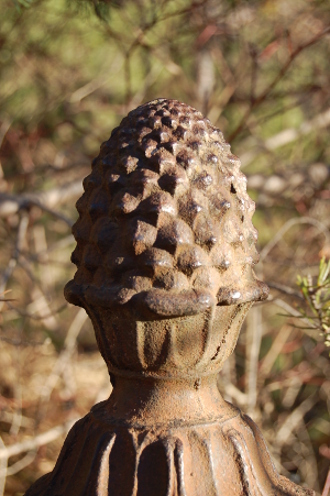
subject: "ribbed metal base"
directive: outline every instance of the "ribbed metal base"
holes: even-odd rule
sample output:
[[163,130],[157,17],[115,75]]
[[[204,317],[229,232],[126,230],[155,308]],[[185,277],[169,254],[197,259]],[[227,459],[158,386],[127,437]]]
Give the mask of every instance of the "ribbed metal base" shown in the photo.
[[53,472],[43,477],[31,487],[25,496],[189,496],[300,496],[315,495],[314,491],[299,487],[277,473],[272,462],[261,433],[251,419],[230,405],[218,418],[211,421],[196,423],[185,423],[184,418],[170,425],[158,425],[151,429],[147,429],[134,425],[125,425],[115,421],[109,421],[109,410],[107,402],[102,402],[94,407],[88,415],[76,423],[69,433]]

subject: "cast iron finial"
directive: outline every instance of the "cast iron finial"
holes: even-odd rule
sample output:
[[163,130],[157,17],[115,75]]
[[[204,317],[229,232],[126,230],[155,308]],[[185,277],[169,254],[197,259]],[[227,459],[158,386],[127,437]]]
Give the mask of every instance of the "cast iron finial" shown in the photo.
[[255,245],[257,234],[251,223],[254,205],[246,192],[246,179],[239,169],[240,163],[231,153],[220,132],[196,110],[175,100],[160,99],[145,104],[130,113],[113,132],[93,163],[91,174],[84,181],[85,192],[77,204],[79,218],[72,231],[78,243],[72,258],[78,269],[73,280],[66,285],[65,295],[68,301],[85,308],[92,320],[100,350],[107,364],[114,387],[109,399],[98,404],[71,429],[53,471],[35,483],[25,496],[316,496],[313,491],[297,486],[276,472],[261,433],[251,419],[223,400],[217,387],[217,374],[235,346],[243,319],[254,301],[266,299],[268,288],[255,278],[252,267],[257,260]]
[[78,245],[71,258],[78,268],[75,278],[66,288],[66,298],[71,302],[84,306],[83,300],[91,299],[103,306],[124,305],[130,302],[160,316],[172,316],[196,314],[214,305],[228,305],[267,298],[267,286],[255,278],[252,267],[258,259],[255,245],[257,234],[250,220],[254,211],[254,203],[246,193],[246,178],[240,171],[240,160],[233,155],[221,132],[217,129],[194,108],[174,100],[158,99],[145,104],[132,111],[112,133],[110,139],[102,144],[99,156],[94,160],[92,173],[84,180],[85,193],[77,203],[80,216],[73,230]]

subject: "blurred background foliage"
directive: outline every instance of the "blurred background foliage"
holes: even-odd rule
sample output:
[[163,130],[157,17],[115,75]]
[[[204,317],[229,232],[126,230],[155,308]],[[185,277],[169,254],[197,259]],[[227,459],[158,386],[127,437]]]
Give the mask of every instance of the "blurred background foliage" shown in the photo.
[[89,173],[91,159],[97,155],[100,145],[129,110],[156,97],[177,98],[199,109],[222,131],[242,161],[242,169],[248,177],[248,190],[258,206],[253,220],[258,229],[261,261],[255,270],[272,288],[268,302],[255,306],[248,317],[237,348],[218,380],[223,395],[246,410],[262,427],[279,471],[293,480],[321,492],[327,476],[330,456],[330,363],[321,328],[308,326],[310,309],[296,281],[298,275],[312,286],[319,274],[320,258],[330,259],[330,155],[329,142],[330,109],[329,31],[330,9],[328,0],[0,0],[0,267],[0,366],[0,495],[21,495],[37,477],[52,469],[70,422],[86,413],[91,406],[111,392],[106,370],[98,353],[92,330],[84,312],[66,304],[62,288],[75,272],[69,260],[74,244],[70,229],[77,215],[73,204],[82,192],[81,180]]

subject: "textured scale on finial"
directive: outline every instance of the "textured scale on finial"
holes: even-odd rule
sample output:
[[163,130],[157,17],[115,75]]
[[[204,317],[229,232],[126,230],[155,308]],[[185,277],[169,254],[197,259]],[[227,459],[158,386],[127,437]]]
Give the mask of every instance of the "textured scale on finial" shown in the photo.
[[84,180],[85,193],[77,202],[79,217],[72,230],[78,244],[71,258],[78,268],[75,278],[66,286],[66,298],[73,303],[84,306],[83,300],[104,306],[138,304],[159,315],[167,316],[186,315],[201,312],[215,304],[226,305],[267,298],[267,286],[255,278],[252,267],[259,259],[255,247],[257,233],[251,222],[255,204],[246,193],[246,178],[240,171],[240,160],[233,155],[221,132],[217,129],[194,108],[174,100],[158,99],[145,104],[130,112],[112,132],[110,139],[102,144],[99,156],[93,161],[91,174]]

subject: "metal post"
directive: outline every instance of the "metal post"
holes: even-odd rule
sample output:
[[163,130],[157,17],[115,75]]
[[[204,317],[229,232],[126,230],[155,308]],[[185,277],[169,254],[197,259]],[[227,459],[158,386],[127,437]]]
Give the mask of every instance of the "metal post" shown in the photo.
[[77,202],[79,217],[72,231],[78,244],[71,258],[79,270],[64,290],[67,301],[85,308],[93,323],[100,351],[108,367],[113,388],[110,399],[94,406],[88,415],[76,423],[68,435],[54,470],[35,483],[25,496],[233,496],[314,495],[312,490],[300,488],[276,472],[262,436],[254,422],[237,408],[223,400],[217,388],[216,376],[235,347],[243,319],[254,301],[266,299],[268,287],[254,276],[253,267],[258,258],[255,248],[257,234],[251,220],[255,205],[246,192],[246,178],[240,171],[240,160],[233,155],[221,132],[193,108],[174,100],[159,99],[145,104],[129,113],[102,146],[98,157],[93,161],[91,174],[84,180],[85,193]]

